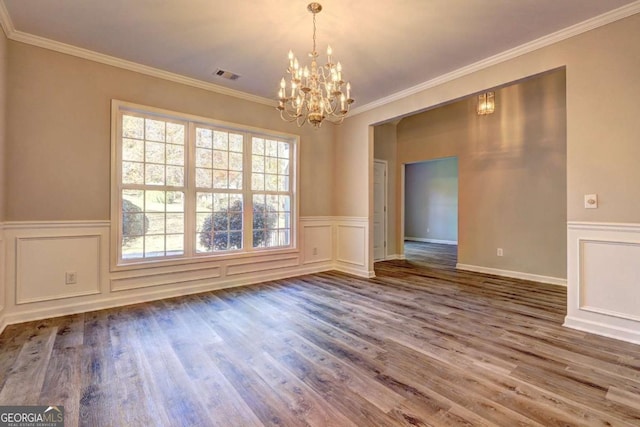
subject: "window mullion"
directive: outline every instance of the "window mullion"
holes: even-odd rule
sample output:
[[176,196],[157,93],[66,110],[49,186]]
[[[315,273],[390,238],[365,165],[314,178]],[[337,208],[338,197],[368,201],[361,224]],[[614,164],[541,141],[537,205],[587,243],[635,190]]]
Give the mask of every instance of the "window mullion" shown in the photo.
[[252,184],[252,134],[248,133],[244,134],[245,142],[244,140],[243,167],[243,206],[243,246],[246,251],[253,251],[253,201],[251,188]]
[[185,256],[190,257],[196,255],[195,243],[197,223],[196,216],[196,204],[197,200],[196,195],[195,172],[195,124],[190,121],[187,130],[188,133],[185,141],[186,145],[185,156],[186,156],[185,163],[185,225],[185,239]]

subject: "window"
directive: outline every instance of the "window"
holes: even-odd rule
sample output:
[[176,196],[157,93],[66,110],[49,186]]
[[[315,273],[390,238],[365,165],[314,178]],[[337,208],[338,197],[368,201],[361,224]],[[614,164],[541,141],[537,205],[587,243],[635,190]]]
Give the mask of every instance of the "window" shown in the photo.
[[294,247],[294,196],[296,139],[251,129],[237,128],[207,120],[114,101],[114,171],[112,205],[118,264],[137,263],[146,261],[241,253]]

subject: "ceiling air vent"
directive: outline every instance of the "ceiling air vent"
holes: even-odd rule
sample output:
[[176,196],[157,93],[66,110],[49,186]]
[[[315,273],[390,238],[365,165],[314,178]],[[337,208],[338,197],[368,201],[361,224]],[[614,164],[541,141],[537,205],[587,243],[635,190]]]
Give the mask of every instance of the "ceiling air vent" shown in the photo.
[[235,81],[236,80],[241,76],[239,75],[229,71],[223,70],[218,68],[214,73],[214,75],[221,77],[226,79]]

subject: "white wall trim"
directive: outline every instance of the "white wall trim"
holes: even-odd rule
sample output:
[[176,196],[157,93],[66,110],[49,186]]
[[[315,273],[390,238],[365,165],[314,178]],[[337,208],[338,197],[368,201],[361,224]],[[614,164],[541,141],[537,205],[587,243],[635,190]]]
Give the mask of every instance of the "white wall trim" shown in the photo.
[[9,35],[15,32],[15,28],[5,4],[4,0],[0,1],[0,24],[7,38],[9,38]]
[[605,223],[570,221],[567,226],[568,270],[567,315],[565,319],[565,326],[634,343],[640,343],[640,311],[635,303],[640,296],[637,278],[640,273],[640,266],[637,262],[640,251],[640,223]]
[[[564,40],[633,15],[640,12],[640,0],[629,4],[550,34],[474,63],[437,77],[407,89],[379,99],[351,110],[350,115],[356,115],[423,91],[478,71]],[[0,0],[0,23],[8,39],[36,46],[85,59],[194,87],[270,106],[275,106],[277,101],[211,83],[111,56],[16,30],[9,13],[4,2]]]
[[622,19],[640,13],[640,0],[629,4],[550,34],[487,58],[469,65],[439,76],[415,86],[352,109],[350,113],[353,116],[385,105],[476,72],[559,42]]
[[276,107],[277,101],[236,90],[201,80],[156,68],[86,49],[16,30],[4,2],[0,0],[0,23],[8,39],[73,56],[158,78],[193,87],[242,99],[256,103]]
[[[6,247],[4,239],[4,223],[0,222],[0,335],[4,329],[6,325],[5,318],[5,308],[7,295],[6,288]],[[1,13],[1,7],[0,10]]]
[[[16,237],[15,242],[15,283],[16,287],[15,304],[17,305],[61,299],[66,299],[75,297],[100,294],[101,284],[101,262],[100,249],[103,245],[102,239],[103,235],[97,233],[95,234],[75,234],[71,236]],[[24,280],[23,275],[31,275],[41,267],[36,268],[32,265],[29,265],[33,268],[29,268],[23,264],[35,261],[25,254],[25,246],[32,245],[44,242],[57,242],[78,240],[81,239],[92,243],[95,247],[95,253],[96,259],[89,259],[90,264],[95,263],[96,269],[92,273],[94,281],[92,281],[93,285],[77,289],[71,288],[65,289],[63,293],[57,293],[54,295],[46,295],[41,286],[37,286],[37,295],[29,297],[23,296],[23,291],[28,289],[28,284],[24,284]],[[52,277],[47,277],[42,280],[38,280],[38,285],[42,282],[53,282]],[[63,249],[58,252],[65,252]]]
[[[585,256],[584,255],[585,245],[598,245],[615,246],[640,247],[640,240],[635,241],[612,238],[602,239],[604,238],[577,238],[578,250],[578,271],[576,285],[578,299],[577,303],[580,310],[616,317],[633,321],[640,322],[640,315],[624,313],[620,311],[603,308],[590,305],[585,301],[585,297],[586,287],[584,281]],[[597,228],[595,227],[591,230],[612,230],[607,228]],[[640,228],[636,227],[635,232],[640,232]]]
[[339,216],[335,216],[337,217],[332,217],[333,221],[337,223],[354,223],[352,222],[359,223],[368,222],[368,217],[361,217]]
[[336,270],[366,278],[374,277],[375,275],[373,271],[369,269],[369,258],[371,254],[369,252],[369,219],[366,217],[336,217],[334,224],[335,239],[334,240],[334,267]]
[[[81,220],[77,221],[19,221],[0,224],[0,249],[6,247],[6,274],[1,278],[7,281],[0,289],[6,292],[6,299],[0,293],[0,306],[5,303],[4,309],[0,309],[0,334],[6,325],[106,308],[231,287],[249,285],[268,281],[333,270],[367,278],[374,277],[374,272],[368,270],[368,217],[347,217],[315,216],[299,218],[300,244],[298,250],[256,254],[240,257],[214,258],[186,264],[141,266],[135,269],[109,270],[110,221]],[[71,292],[63,287],[54,287],[54,292],[42,300],[20,297],[21,286],[36,289],[39,283],[55,276],[60,282],[57,259],[58,245],[48,246],[50,241],[72,246],[65,253],[77,253],[71,257],[74,265],[85,265],[84,251],[77,252],[78,245],[91,236],[100,238],[96,250],[86,256],[98,256],[99,262],[89,270],[98,276],[98,286],[95,292]],[[29,282],[21,283],[20,273],[27,272],[41,252],[48,269],[30,277]],[[35,242],[35,250],[21,252],[21,242]],[[338,242],[338,230],[342,230],[342,240]],[[342,251],[343,257],[337,257],[338,250]]]
[[34,229],[58,229],[81,228],[93,227],[110,228],[110,221],[106,220],[68,220],[66,221],[12,221],[4,223],[4,229],[7,230]]
[[630,329],[616,326],[614,327],[606,323],[567,316],[563,325],[563,326],[582,331],[596,334],[611,338],[636,344],[640,344],[640,331],[637,329]]
[[566,279],[540,275],[534,274],[501,269],[465,264],[457,263],[455,268],[462,270],[494,275],[531,281],[555,285],[564,286],[568,285]]
[[420,242],[429,243],[445,244],[450,245],[457,245],[458,243],[457,241],[449,240],[436,239],[424,238],[414,237],[410,237],[404,236],[404,240]]
[[321,265],[324,264],[329,266],[328,269],[332,268],[334,260],[334,227],[333,218],[328,216],[316,216],[312,217],[301,217],[299,226],[300,234],[300,241],[302,260],[302,264],[306,265],[311,264]]
[[387,160],[374,158],[374,182],[375,180],[375,163],[382,164],[384,167],[384,181],[383,185],[384,191],[384,201],[383,223],[384,227],[383,244],[383,250],[384,254],[383,257],[376,259],[375,246],[376,242],[375,231],[375,203],[376,197],[374,189],[374,201],[373,220],[374,230],[372,230],[373,242],[372,241],[373,251],[373,262],[375,262],[387,259],[388,253],[388,237],[389,233],[388,218],[389,214],[388,210],[388,194],[389,190],[388,185],[389,179],[388,175],[389,163]]
[[54,307],[40,307],[8,314],[0,322],[0,334],[7,325],[42,319],[116,307],[199,293],[216,290],[256,284],[268,281],[288,278],[327,271],[327,269],[306,267],[297,269],[258,275],[249,279],[241,278],[223,281],[214,284],[210,282],[184,286],[180,284],[171,288],[155,289],[133,295],[112,294],[113,296],[91,301],[75,302]]
[[327,223],[328,222],[332,222],[338,217],[326,216],[303,216],[305,217],[300,217],[300,220],[306,222],[312,223],[317,222]]
[[364,278],[372,278],[376,277],[375,275],[375,271],[354,267],[343,264],[334,267],[333,270],[359,277]]
[[640,233],[640,229],[638,223],[612,223],[596,222],[574,221],[568,221],[567,223],[568,229],[577,230],[591,230],[612,231],[616,231],[635,232]]

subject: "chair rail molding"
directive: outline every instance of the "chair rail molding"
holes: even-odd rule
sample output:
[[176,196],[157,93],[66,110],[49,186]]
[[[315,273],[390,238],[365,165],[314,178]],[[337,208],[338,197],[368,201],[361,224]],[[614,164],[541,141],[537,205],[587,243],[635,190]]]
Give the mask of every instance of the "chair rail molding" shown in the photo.
[[[240,286],[331,270],[337,270],[363,277],[370,277],[374,274],[368,270],[368,218],[356,217],[310,216],[298,218],[298,248],[250,255],[224,257],[145,266],[140,268],[110,269],[111,222],[106,220],[50,221],[25,221],[4,223],[0,228],[0,259],[6,273],[0,276],[0,331],[9,324],[77,313],[231,287]],[[66,284],[66,272],[76,272],[78,283]]]

